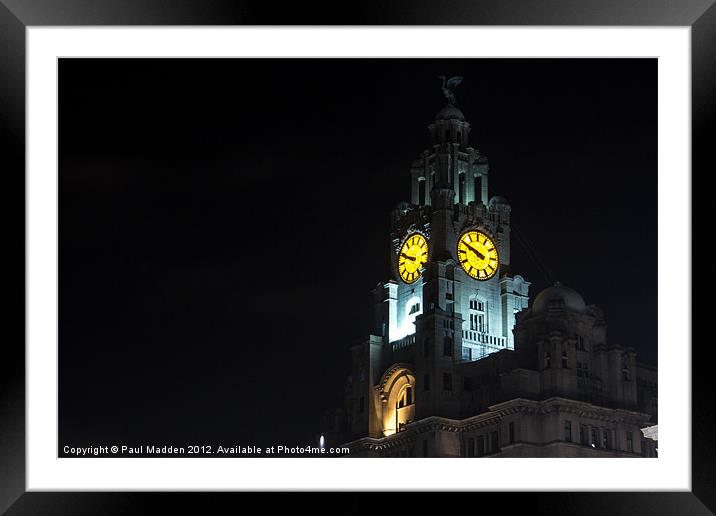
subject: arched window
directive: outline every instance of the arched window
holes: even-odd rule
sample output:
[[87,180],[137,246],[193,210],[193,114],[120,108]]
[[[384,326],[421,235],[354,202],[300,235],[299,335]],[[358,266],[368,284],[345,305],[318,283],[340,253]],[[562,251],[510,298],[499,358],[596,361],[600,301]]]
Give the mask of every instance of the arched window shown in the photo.
[[406,320],[410,323],[414,323],[417,316],[422,313],[422,309],[421,300],[419,296],[414,296],[408,300],[405,306],[405,314]]
[[411,385],[404,386],[399,395],[397,405],[398,403],[398,408],[402,408],[413,404],[413,389]]
[[482,179],[480,175],[476,174],[474,177],[474,197],[475,201],[479,201],[482,202]]
[[425,178],[419,178],[418,183],[418,204],[421,205],[425,205],[426,203],[426,182]]
[[[446,265],[445,271],[445,275],[446,279],[450,280],[454,280],[454,266],[452,265]],[[448,291],[452,293],[452,289],[453,285],[452,283],[448,283]]]
[[568,368],[568,357],[566,351],[564,351],[563,350],[561,359],[562,363],[562,368]]
[[399,393],[396,403],[395,408],[396,433],[403,431],[405,426],[414,420],[414,406],[413,387],[411,383],[403,386]]
[[415,398],[414,394],[415,382],[415,377],[413,373],[404,367],[391,367],[383,376],[380,382],[383,388],[381,394],[381,407],[366,407],[370,408],[377,408],[378,412],[382,412],[383,435],[387,436],[403,430],[405,426],[414,420],[415,414]]
[[544,356],[544,368],[547,369],[551,367],[551,356],[549,352],[546,352]]

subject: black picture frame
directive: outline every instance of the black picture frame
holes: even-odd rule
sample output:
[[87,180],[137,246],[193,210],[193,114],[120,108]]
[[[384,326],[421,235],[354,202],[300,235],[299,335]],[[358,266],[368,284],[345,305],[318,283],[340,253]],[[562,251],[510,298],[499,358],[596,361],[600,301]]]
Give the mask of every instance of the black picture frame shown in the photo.
[[[4,178],[7,192],[19,196],[24,192],[25,164],[25,29],[32,26],[99,25],[538,25],[577,26],[689,26],[691,30],[692,115],[692,179],[716,170],[716,158],[712,146],[716,114],[716,6],[712,0],[571,0],[548,0],[537,2],[526,0],[466,0],[438,3],[421,0],[385,2],[363,0],[350,6],[338,1],[328,5],[298,2],[279,7],[267,1],[197,0],[93,0],[0,0],[0,129]],[[544,514],[709,514],[716,509],[715,445],[710,430],[715,416],[707,341],[692,343],[692,492],[528,493],[480,494],[480,504],[496,503]],[[12,514],[75,514],[142,513],[151,504],[161,504],[166,513],[171,503],[182,509],[174,512],[204,512],[213,494],[91,493],[25,493],[25,358],[24,339],[6,337],[2,359],[0,419],[0,510]],[[7,248],[23,246],[22,264],[16,269],[25,271],[24,230],[18,230],[14,239],[6,238]],[[24,302],[19,315],[12,322],[17,327],[24,318]],[[236,504],[235,494],[223,494],[221,499]],[[272,497],[273,503],[285,503],[284,497]],[[413,503],[423,498],[414,495]]]

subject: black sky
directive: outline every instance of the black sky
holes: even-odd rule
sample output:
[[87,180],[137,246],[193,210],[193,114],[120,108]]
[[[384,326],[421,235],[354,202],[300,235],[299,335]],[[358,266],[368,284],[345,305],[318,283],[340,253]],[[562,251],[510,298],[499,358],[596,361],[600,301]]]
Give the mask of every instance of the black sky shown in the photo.
[[[371,310],[370,289],[390,276],[387,229],[389,211],[409,194],[409,164],[427,146],[427,125],[444,103],[437,75],[464,75],[457,99],[473,129],[470,142],[490,159],[490,195],[502,195],[512,203],[513,222],[554,277],[606,310],[609,341],[636,347],[642,362],[657,362],[657,61],[620,59],[328,60],[127,60],[61,59],[59,71],[60,133],[59,202],[59,373],[60,445],[160,442],[170,444],[305,444],[320,430],[322,409],[341,403],[343,380],[349,369],[349,347],[368,335]],[[512,270],[533,282],[531,298],[549,283],[514,238]]]

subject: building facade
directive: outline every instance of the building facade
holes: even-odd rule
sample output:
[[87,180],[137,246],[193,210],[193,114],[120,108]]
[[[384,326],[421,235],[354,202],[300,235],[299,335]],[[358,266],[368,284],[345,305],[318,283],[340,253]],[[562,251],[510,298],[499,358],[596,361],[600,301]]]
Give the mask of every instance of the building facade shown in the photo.
[[328,414],[324,431],[329,445],[348,443],[352,456],[527,457],[656,456],[656,441],[644,437],[640,430],[656,422],[656,370],[638,365],[632,348],[607,344],[604,315],[596,306],[587,306],[580,294],[558,283],[542,292],[529,304],[529,281],[510,270],[510,205],[502,196],[489,197],[489,168],[487,158],[469,144],[470,125],[451,97],[429,126],[430,145],[410,167],[411,203],[400,203],[391,215],[390,236],[392,243],[390,259],[394,277],[374,289],[374,324],[368,340],[352,348],[352,370],[345,385],[345,406]]

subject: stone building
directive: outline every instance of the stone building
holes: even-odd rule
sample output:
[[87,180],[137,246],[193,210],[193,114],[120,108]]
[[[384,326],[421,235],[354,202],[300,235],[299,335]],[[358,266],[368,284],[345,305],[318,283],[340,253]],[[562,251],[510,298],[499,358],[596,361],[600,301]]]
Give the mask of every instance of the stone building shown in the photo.
[[656,369],[637,364],[634,349],[607,342],[605,317],[599,308],[587,305],[579,293],[558,283],[538,294],[529,306],[529,281],[510,270],[510,205],[503,197],[488,197],[488,159],[469,144],[470,125],[459,108],[449,102],[429,126],[431,145],[411,164],[411,203],[400,203],[391,215],[391,262],[395,277],[374,289],[374,324],[368,340],[352,348],[352,370],[345,385],[345,406],[328,414],[325,423],[326,445],[348,445],[351,456],[398,457],[479,457],[484,456],[553,457],[656,456],[656,442],[643,436],[641,429],[656,423]]

